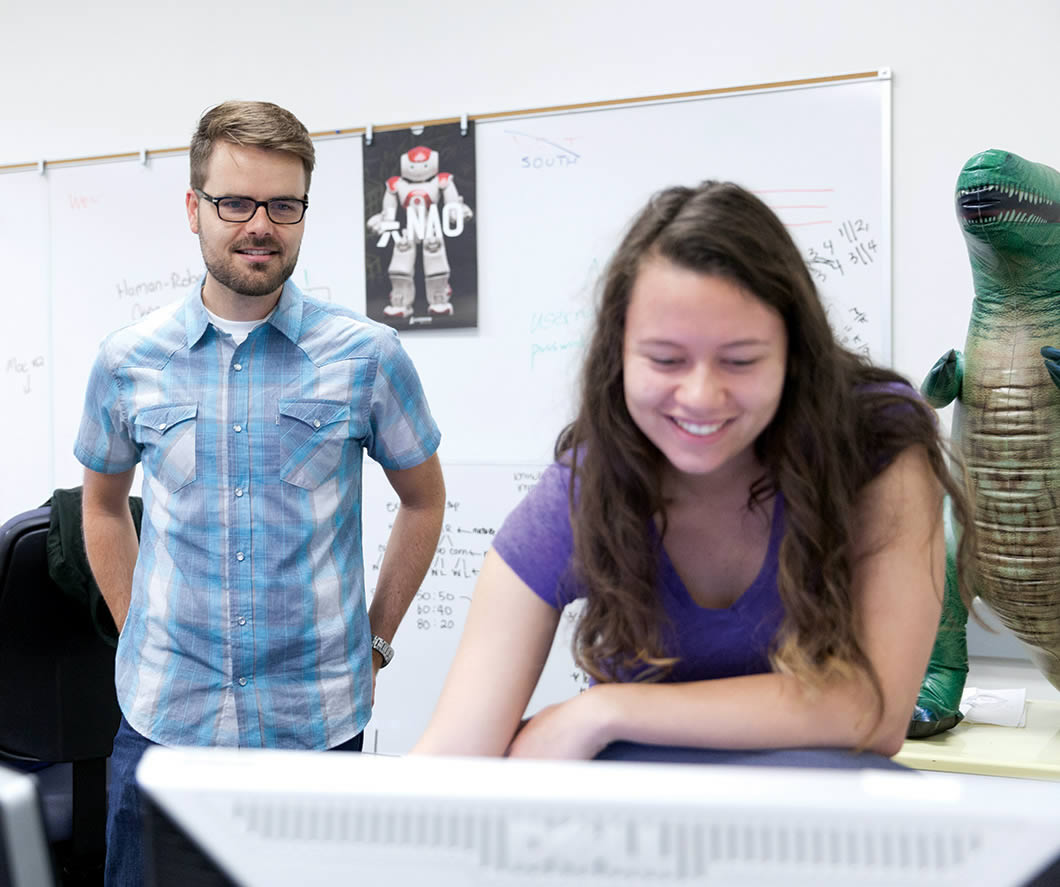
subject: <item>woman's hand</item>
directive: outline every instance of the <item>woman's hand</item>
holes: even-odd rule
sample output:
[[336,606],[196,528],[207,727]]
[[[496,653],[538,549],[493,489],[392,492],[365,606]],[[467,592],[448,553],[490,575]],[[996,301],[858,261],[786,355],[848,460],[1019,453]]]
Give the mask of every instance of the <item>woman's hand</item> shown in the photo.
[[618,738],[614,733],[616,714],[608,691],[614,689],[607,685],[596,685],[566,701],[548,706],[523,723],[509,746],[507,754],[511,757],[558,759],[592,759],[611,742]]

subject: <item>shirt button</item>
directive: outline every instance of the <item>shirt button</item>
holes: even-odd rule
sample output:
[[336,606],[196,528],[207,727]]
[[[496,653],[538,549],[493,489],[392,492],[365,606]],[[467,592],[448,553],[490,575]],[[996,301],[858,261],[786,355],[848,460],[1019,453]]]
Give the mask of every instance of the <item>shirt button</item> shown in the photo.
[[319,428],[321,426],[321,422],[318,420],[314,420],[313,424],[315,428]]
[[242,364],[238,363],[233,364],[233,369],[238,372],[242,370]]
[[238,497],[242,497],[244,492],[242,488],[236,488],[235,491],[235,496]]
[[236,557],[237,561],[243,561],[245,557],[244,552],[240,551],[236,553]]
[[240,424],[236,424],[232,427],[236,433],[238,433],[242,431],[242,427]]
[[242,626],[246,624],[246,618],[244,617],[239,617],[238,622],[239,625]]
[[238,682],[241,686],[246,686],[248,680],[244,677],[239,677]]
[[167,423],[162,423],[158,426],[158,430],[162,431],[163,430],[167,427]]

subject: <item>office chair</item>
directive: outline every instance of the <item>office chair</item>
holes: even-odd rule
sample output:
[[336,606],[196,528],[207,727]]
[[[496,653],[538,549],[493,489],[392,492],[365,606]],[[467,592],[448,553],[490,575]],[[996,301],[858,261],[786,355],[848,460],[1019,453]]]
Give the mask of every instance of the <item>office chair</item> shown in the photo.
[[[106,764],[120,717],[114,689],[114,649],[99,635],[84,604],[65,594],[49,576],[47,557],[50,507],[44,507],[18,514],[0,528],[0,757],[22,762],[71,762],[72,775],[72,814],[68,850],[59,854],[66,884],[101,883],[105,846],[106,796]],[[53,841],[65,836],[52,834]]]

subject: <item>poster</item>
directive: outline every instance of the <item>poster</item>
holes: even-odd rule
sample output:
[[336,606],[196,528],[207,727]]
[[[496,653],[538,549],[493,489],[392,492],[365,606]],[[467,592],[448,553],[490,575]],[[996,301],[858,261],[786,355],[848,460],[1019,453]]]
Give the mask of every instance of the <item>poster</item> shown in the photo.
[[474,124],[470,122],[464,135],[458,123],[375,133],[364,145],[366,311],[368,316],[403,331],[476,327],[478,322],[475,162]]

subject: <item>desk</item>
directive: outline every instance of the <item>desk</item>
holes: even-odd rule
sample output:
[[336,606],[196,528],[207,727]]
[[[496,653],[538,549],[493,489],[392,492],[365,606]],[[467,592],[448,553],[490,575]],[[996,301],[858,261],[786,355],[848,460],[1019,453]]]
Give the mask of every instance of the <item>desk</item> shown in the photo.
[[961,723],[947,732],[925,739],[907,740],[894,758],[898,762],[917,769],[996,776],[1017,777],[1060,781],[1060,703],[1028,699],[1026,711],[1026,726],[1021,728],[981,724]]

